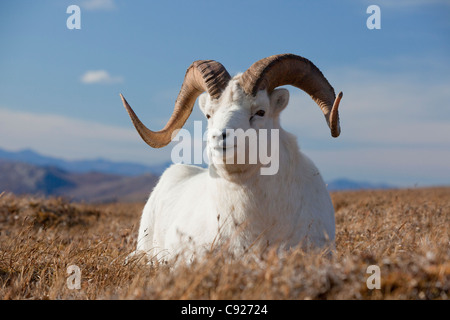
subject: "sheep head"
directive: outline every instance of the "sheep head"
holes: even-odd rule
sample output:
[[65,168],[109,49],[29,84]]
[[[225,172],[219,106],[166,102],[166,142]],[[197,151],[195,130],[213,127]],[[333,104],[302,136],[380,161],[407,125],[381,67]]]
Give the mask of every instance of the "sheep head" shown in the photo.
[[[262,166],[261,157],[261,148],[266,149],[264,155],[270,153],[273,157],[272,145],[278,144],[279,114],[287,105],[289,98],[289,92],[285,89],[277,89],[268,94],[266,90],[261,90],[254,96],[246,94],[240,83],[242,74],[239,74],[230,80],[229,84],[218,99],[213,99],[207,92],[199,96],[199,107],[208,120],[207,141],[207,151],[210,162],[221,172],[221,176],[230,178],[229,174],[235,173],[240,174],[244,172],[251,174]],[[278,151],[275,156],[278,157]]]
[[245,72],[236,76],[232,79],[226,70],[220,63],[210,60],[195,61],[188,69],[172,115],[165,127],[161,131],[155,132],[145,127],[122,96],[123,103],[129,114],[134,125],[144,141],[152,147],[158,148],[167,145],[172,139],[177,130],[182,127],[191,113],[196,99],[201,94],[199,101],[200,108],[208,119],[208,148],[212,155],[221,158],[226,158],[224,153],[227,148],[234,148],[233,144],[224,143],[227,137],[226,129],[269,129],[277,128],[279,121],[279,114],[287,105],[289,98],[288,90],[275,88],[285,85],[292,85],[308,93],[321,109],[324,115],[333,137],[339,136],[340,132],[338,109],[342,96],[342,92],[336,97],[334,90],[318,68],[309,60],[293,54],[282,54],[268,57],[260,60],[255,63]]

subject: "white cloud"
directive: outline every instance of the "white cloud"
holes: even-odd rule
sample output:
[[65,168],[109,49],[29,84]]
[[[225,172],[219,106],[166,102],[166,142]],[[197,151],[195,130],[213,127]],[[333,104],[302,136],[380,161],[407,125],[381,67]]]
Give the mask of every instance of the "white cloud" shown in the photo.
[[114,76],[110,75],[107,71],[103,70],[89,70],[83,74],[80,81],[86,84],[109,84],[122,83],[124,79],[120,76]]
[[152,149],[143,142],[131,124],[129,128],[108,125],[91,121],[76,119],[58,115],[14,111],[0,107],[0,147],[9,150],[18,150],[30,148],[43,154],[70,160],[104,158],[116,161],[129,161],[147,164],[159,164],[170,159],[170,149]]
[[428,184],[448,184],[450,180],[450,94],[450,79],[427,81],[424,74],[411,75],[410,73],[385,75],[369,70],[337,70],[325,73],[336,91],[343,91],[344,95],[340,108],[342,135],[336,139],[331,138],[326,122],[319,108],[306,93],[290,87],[291,97],[289,105],[281,116],[281,122],[283,127],[297,136],[302,150],[314,160],[327,180],[339,177],[344,177],[360,180],[384,181],[401,185]]
[[438,147],[423,147],[417,148],[412,146],[410,147],[395,148],[383,147],[364,147],[351,149],[321,150],[308,150],[307,155],[315,162],[325,179],[329,181],[333,179],[345,177],[359,181],[368,181],[389,183],[398,186],[406,186],[449,185],[450,177],[450,148],[445,149]]
[[[437,85],[416,82],[404,77],[377,79],[366,73],[366,82],[361,82],[350,80],[344,75],[341,79],[334,82],[337,91],[342,89],[344,96],[341,103],[340,112],[342,135],[339,139],[344,139],[348,142],[390,146],[433,145],[450,145],[450,110],[446,101],[450,101],[450,93],[447,89],[450,83]],[[308,95],[291,88],[291,98],[288,108],[283,112],[281,117],[283,126],[300,135],[308,138],[326,140],[329,136],[327,125],[321,111]]]
[[116,5],[114,1],[115,0],[84,0],[81,5],[84,9],[93,11],[96,10],[111,10],[116,9]]

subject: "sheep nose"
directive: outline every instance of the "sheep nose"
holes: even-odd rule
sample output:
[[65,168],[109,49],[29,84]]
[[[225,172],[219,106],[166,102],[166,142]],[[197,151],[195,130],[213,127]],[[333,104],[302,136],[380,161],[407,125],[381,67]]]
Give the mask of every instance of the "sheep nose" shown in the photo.
[[221,131],[219,130],[215,130],[212,134],[212,138],[217,139],[221,139],[225,140],[227,138],[228,134],[227,130],[225,129]]
[[226,141],[227,135],[228,135],[226,131],[223,131],[222,134],[222,140],[223,138],[222,143],[223,143],[222,146],[224,148],[226,148]]
[[227,143],[226,142],[226,141],[229,136],[229,132],[227,132],[227,129],[219,130],[215,129],[211,134],[212,139],[214,139],[218,146],[225,148]]

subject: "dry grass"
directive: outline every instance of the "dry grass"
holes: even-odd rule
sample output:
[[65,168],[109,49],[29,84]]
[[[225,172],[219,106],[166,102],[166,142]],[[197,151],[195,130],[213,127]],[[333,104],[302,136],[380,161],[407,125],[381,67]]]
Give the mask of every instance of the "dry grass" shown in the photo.
[[[96,206],[84,204],[72,204],[60,199],[36,199],[5,194],[0,197],[0,298],[7,299],[448,299],[450,295],[450,249],[449,242],[450,188],[432,188],[428,189],[351,192],[332,193],[336,214],[337,236],[337,254],[330,259],[317,254],[306,254],[300,251],[290,252],[282,257],[269,250],[258,259],[249,258],[231,261],[223,254],[217,254],[194,264],[173,270],[164,265],[148,267],[135,263],[124,265],[123,260],[135,247],[139,217],[143,204],[120,204]],[[367,289],[366,280],[370,275],[366,273],[368,265],[379,265],[381,272],[381,289]],[[68,265],[77,265],[81,271],[81,290],[67,288],[67,269]]]

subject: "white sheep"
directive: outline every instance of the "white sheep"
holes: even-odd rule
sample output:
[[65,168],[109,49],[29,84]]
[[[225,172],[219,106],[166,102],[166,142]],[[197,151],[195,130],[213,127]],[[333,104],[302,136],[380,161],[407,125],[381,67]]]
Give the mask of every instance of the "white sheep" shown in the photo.
[[[163,130],[155,133],[145,127],[122,96],[122,100],[137,130],[146,143],[153,147],[162,147],[168,144],[176,132],[183,126],[200,94],[199,106],[208,119],[208,135],[207,148],[210,164],[207,169],[195,166],[180,164],[173,165],[164,172],[144,208],[140,224],[136,253],[145,252],[149,259],[165,259],[179,255],[188,260],[224,243],[233,256],[239,255],[251,248],[263,249],[272,245],[278,248],[309,247],[334,247],[335,231],[334,209],[324,181],[314,163],[299,150],[296,137],[280,127],[279,114],[288,105],[289,93],[286,89],[274,89],[282,85],[293,85],[308,93],[322,110],[334,138],[340,134],[338,108],[342,93],[336,97],[334,90],[317,67],[305,58],[290,54],[282,54],[263,59],[255,63],[244,73],[231,78],[226,70],[220,63],[210,60],[196,61],[188,69],[171,118]],[[226,133],[231,129],[255,130],[259,136],[260,129],[276,130],[279,136],[279,145],[268,148],[279,147],[278,170],[276,174],[263,175],[260,170],[266,164],[231,161],[225,151],[236,148],[235,142]],[[249,153],[249,146],[244,150]]]

